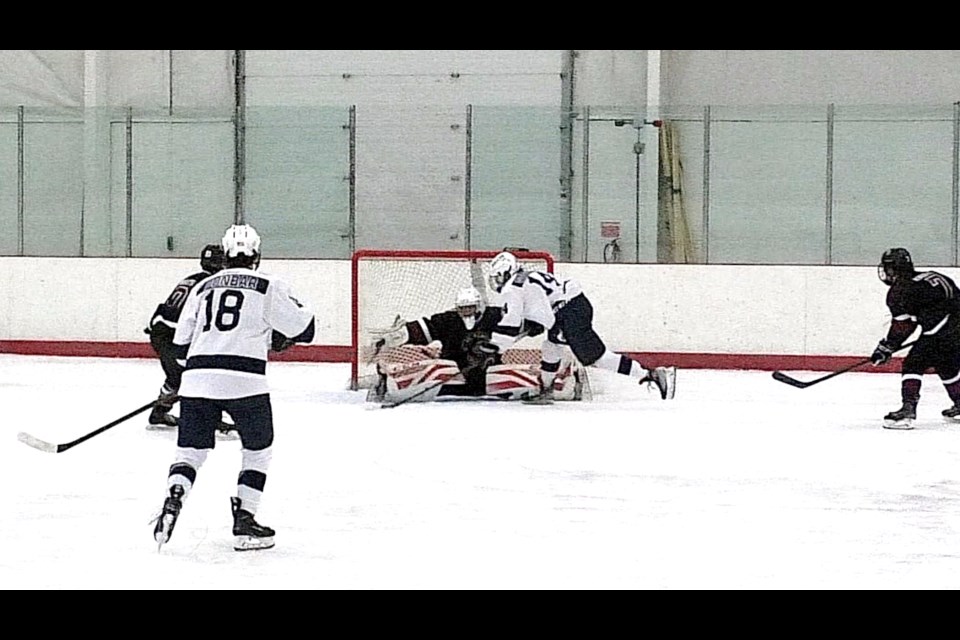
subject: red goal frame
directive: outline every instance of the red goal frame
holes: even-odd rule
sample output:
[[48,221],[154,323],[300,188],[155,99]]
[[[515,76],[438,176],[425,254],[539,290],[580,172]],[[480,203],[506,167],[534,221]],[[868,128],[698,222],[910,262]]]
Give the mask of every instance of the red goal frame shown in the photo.
[[[362,260],[377,259],[418,260],[435,258],[439,260],[490,260],[502,251],[431,250],[392,250],[360,249],[353,253],[351,260],[351,388],[356,384],[358,377],[358,359],[360,350],[359,337],[360,332],[358,303],[359,289],[359,265]],[[520,260],[542,260],[546,263],[547,271],[554,272],[555,261],[553,255],[544,251],[509,250]],[[436,312],[443,311],[437,308]]]

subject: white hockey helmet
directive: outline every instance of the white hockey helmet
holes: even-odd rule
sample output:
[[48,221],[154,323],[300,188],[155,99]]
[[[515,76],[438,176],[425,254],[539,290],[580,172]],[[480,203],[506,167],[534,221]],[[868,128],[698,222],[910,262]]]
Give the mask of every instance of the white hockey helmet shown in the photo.
[[489,285],[495,292],[500,293],[508,281],[520,270],[520,266],[515,256],[507,250],[496,255],[490,263],[490,271],[488,275],[488,281]]
[[482,298],[478,290],[472,286],[458,290],[455,302],[455,307],[458,313],[462,317],[478,317],[482,311]]
[[228,266],[250,266],[255,268],[259,264],[261,239],[258,233],[252,226],[245,224],[238,225],[234,224],[227,229],[222,239],[221,243]]

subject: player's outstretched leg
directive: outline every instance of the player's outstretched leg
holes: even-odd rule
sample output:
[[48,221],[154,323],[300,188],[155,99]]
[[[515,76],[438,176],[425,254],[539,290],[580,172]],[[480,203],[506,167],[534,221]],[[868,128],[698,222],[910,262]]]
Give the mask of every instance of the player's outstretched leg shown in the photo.
[[274,544],[274,538],[275,532],[272,528],[260,525],[251,513],[241,508],[241,499],[237,497],[231,497],[231,507],[234,521],[232,531],[235,538],[234,543],[234,549],[238,551],[265,549],[272,548]]
[[184,494],[184,489],[182,485],[178,484],[174,484],[170,488],[168,497],[165,500],[160,514],[157,519],[154,531],[154,538],[160,546],[168,542],[171,536],[182,507],[182,501]]

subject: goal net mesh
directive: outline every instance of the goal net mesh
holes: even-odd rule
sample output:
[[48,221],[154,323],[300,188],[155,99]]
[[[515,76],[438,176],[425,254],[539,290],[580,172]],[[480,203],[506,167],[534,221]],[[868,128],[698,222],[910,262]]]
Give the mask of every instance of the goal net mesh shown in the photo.
[[[382,350],[375,355],[373,330],[383,330],[394,325],[398,316],[403,321],[411,321],[453,308],[458,290],[472,285],[479,291],[486,305],[499,305],[499,296],[488,286],[489,263],[498,252],[471,252],[377,251],[363,250],[353,256],[353,329],[351,385],[352,389],[369,388],[376,383],[377,363],[411,362],[436,357],[440,349],[439,342],[425,347],[408,345]],[[539,345],[544,336],[521,339],[503,354],[504,363],[538,364],[540,359]],[[516,251],[515,255],[525,269],[553,272],[554,262],[550,253]]]

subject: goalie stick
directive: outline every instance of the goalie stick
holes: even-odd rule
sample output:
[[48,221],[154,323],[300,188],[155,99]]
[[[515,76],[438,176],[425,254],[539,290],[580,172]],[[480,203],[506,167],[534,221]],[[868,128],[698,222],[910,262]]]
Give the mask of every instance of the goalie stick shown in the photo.
[[[868,357],[819,378],[804,382],[789,376],[779,371],[774,371],[771,376],[776,380],[794,387],[804,389],[850,371],[871,362],[873,357]],[[915,344],[916,340],[904,344],[894,351],[895,353]]]
[[59,453],[67,450],[79,444],[152,408],[156,404],[156,399],[111,422],[92,431],[72,441],[59,444],[50,443],[35,437],[25,432],[18,432],[17,439],[25,444],[41,451],[52,453]]

